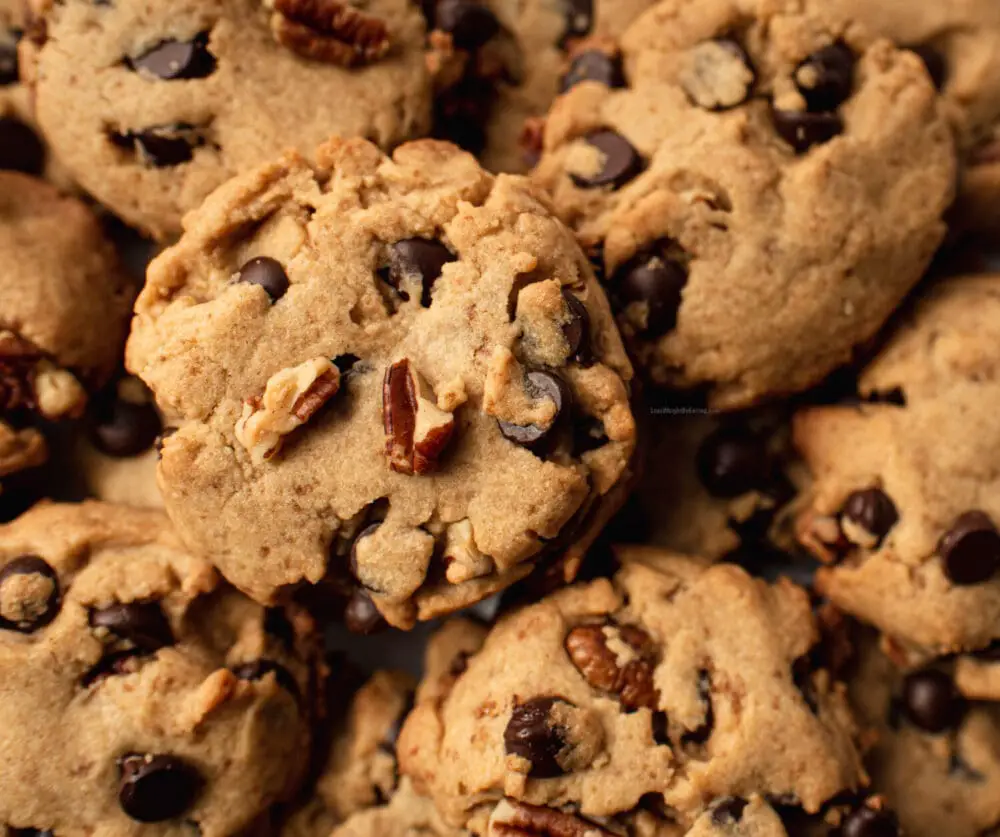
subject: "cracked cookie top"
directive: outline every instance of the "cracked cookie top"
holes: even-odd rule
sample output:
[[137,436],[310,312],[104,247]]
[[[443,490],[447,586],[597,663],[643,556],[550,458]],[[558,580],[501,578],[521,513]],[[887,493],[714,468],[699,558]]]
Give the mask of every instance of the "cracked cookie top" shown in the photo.
[[502,618],[477,652],[464,654],[438,678],[428,675],[401,735],[398,752],[402,771],[432,797],[447,821],[480,834],[607,834],[632,826],[647,834],[691,827],[705,811],[731,798],[744,802],[759,794],[816,814],[839,792],[859,787],[864,777],[852,742],[853,726],[841,686],[823,665],[824,649],[806,592],[784,579],[771,587],[730,564],[708,566],[650,548],[622,548],[623,566],[615,578],[571,587]]
[[180,428],[163,441],[159,475],[167,508],[191,548],[211,559],[228,579],[260,601],[272,601],[299,584],[338,576],[361,588],[392,623],[403,626],[472,603],[524,576],[535,563],[587,539],[619,502],[634,446],[635,426],[629,406],[629,365],[602,292],[570,232],[552,216],[545,198],[523,178],[485,174],[472,157],[445,143],[422,141],[398,147],[391,159],[362,140],[333,140],[317,152],[317,169],[294,154],[233,180],[186,219],[186,235],[151,265],[128,347],[128,366],[152,388],[169,424]]
[[828,565],[816,578],[822,590],[842,609],[877,626],[919,658],[981,648],[1000,637],[1000,509],[997,492],[1000,470],[994,460],[1000,437],[994,415],[1000,394],[996,371],[1000,358],[1000,276],[986,274],[940,280],[912,307],[886,347],[860,376],[860,404],[808,409],[795,415],[793,439],[813,477],[799,502],[798,538]]
[[362,10],[344,0],[222,0],[176,3],[94,3],[89,0],[34,0],[36,41],[22,43],[23,72],[33,89],[38,120],[58,157],[86,189],[125,220],[160,239],[179,234],[182,215],[228,178],[275,157],[289,147],[311,148],[335,133],[366,137],[387,148],[428,131],[430,120],[430,81],[424,65],[424,21],[417,5],[405,0],[373,0]]
[[546,121],[536,180],[552,193],[555,207],[601,266],[624,335],[640,365],[658,385],[705,389],[713,407],[729,409],[805,389],[850,358],[853,349],[873,335],[920,277],[945,233],[942,215],[953,198],[956,164],[953,140],[938,95],[920,58],[831,18],[823,3],[806,0],[777,4],[756,0],[664,0],[635,21],[622,38],[623,73],[616,79],[582,80],[556,101]]
[[0,530],[0,710],[4,723],[0,739],[0,822],[19,833],[28,830],[70,835],[187,835],[194,828],[207,837],[223,837],[246,830],[274,804],[294,795],[306,763],[315,674],[311,620],[296,611],[266,610],[224,584],[210,565],[184,551],[161,513],[89,502],[78,506],[42,504]]

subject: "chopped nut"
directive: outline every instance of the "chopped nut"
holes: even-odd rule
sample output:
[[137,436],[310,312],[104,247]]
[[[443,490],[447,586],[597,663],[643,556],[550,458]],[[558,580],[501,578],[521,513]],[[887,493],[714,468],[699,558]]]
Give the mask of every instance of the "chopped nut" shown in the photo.
[[258,465],[271,458],[280,450],[284,437],[305,423],[331,398],[338,393],[340,385],[340,372],[328,358],[317,357],[292,368],[279,371],[269,380],[262,395],[248,400],[244,403],[242,415],[235,425],[236,440],[250,452],[253,462]]
[[655,710],[658,706],[659,695],[653,683],[656,650],[652,640],[643,630],[630,626],[600,625],[583,625],[573,629],[566,638],[565,647],[572,661],[590,685],[597,689],[618,695],[623,705],[630,709],[645,707]]
[[276,41],[304,58],[349,67],[378,60],[387,53],[391,45],[388,30],[384,21],[341,0],[265,0],[267,6],[272,9],[270,25]]
[[444,557],[447,564],[446,577],[450,583],[457,584],[487,575],[494,569],[492,558],[480,552],[476,545],[471,521],[465,519],[448,527],[446,534]]
[[73,374],[60,368],[47,358],[44,353],[27,340],[10,331],[1,331],[0,336],[0,410],[37,410],[44,418],[52,420],[67,417],[77,417],[82,413],[86,400],[86,393]]
[[745,52],[736,42],[728,39],[703,42],[688,53],[686,65],[682,71],[679,79],[681,86],[695,104],[710,110],[720,110],[736,106],[745,102],[756,79]]
[[87,398],[85,390],[72,373],[57,367],[48,360],[43,360],[36,366],[34,380],[35,399],[39,413],[47,419],[52,420],[69,417],[79,417],[83,412]]
[[440,409],[432,389],[409,360],[404,358],[387,368],[383,385],[383,418],[386,437],[386,452],[391,470],[408,475],[420,475],[428,473],[435,468],[438,460],[451,439],[455,428],[455,418],[453,413]]
[[498,803],[490,818],[487,833],[488,837],[612,837],[612,833],[590,821],[584,820],[577,816],[551,808],[531,805],[505,798]]

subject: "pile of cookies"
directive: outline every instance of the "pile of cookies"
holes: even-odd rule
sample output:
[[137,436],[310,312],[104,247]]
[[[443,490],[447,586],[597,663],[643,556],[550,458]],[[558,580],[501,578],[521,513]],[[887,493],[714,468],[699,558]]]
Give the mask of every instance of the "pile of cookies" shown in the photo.
[[[1000,6],[991,0],[33,0],[0,0],[0,619],[0,831],[6,837],[129,837],[988,837],[1000,831],[1000,281],[972,252],[1000,226]],[[382,649],[413,649],[412,629],[435,622],[414,677],[365,658],[376,632]],[[330,640],[352,634],[347,660]]]

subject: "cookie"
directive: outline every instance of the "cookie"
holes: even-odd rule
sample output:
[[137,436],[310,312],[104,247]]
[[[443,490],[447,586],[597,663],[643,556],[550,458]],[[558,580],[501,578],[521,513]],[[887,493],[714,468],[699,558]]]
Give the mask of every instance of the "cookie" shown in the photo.
[[390,159],[362,140],[333,140],[317,152],[317,169],[293,154],[228,183],[186,219],[186,235],[153,262],[137,306],[127,358],[129,368],[151,387],[169,424],[179,429],[163,441],[159,477],[166,507],[192,549],[209,557],[229,580],[263,603],[278,600],[294,586],[340,575],[365,589],[391,624],[405,627],[478,601],[521,578],[532,566],[588,541],[622,500],[636,435],[627,386],[632,373],[603,294],[570,232],[551,216],[546,200],[523,177],[487,175],[471,157],[448,144],[427,140],[400,146]]
[[597,824],[611,818],[622,827],[652,834],[672,824],[689,828],[705,811],[731,797],[769,796],[817,815],[832,797],[864,782],[843,690],[820,664],[822,645],[806,592],[784,579],[771,587],[727,563],[705,568],[698,562],[649,548],[622,549],[623,567],[613,581],[605,579],[567,589],[500,619],[479,651],[459,661],[433,686],[422,686],[397,745],[401,771],[434,800],[445,819],[476,834],[612,832]]
[[875,790],[882,794],[898,815],[905,837],[981,837],[1000,826],[1000,652],[937,661],[907,673],[896,667],[869,636],[864,643],[858,669],[849,690],[860,721],[868,726],[875,740],[866,757]]
[[552,193],[556,209],[603,269],[621,329],[638,363],[656,385],[705,391],[711,407],[732,409],[808,388],[851,357],[853,349],[872,337],[921,276],[946,231],[941,217],[953,199],[956,162],[953,142],[937,94],[919,57],[831,20],[824,3],[802,0],[777,5],[759,0],[664,0],[637,20],[622,38],[624,73],[619,85],[584,80],[558,99],[547,117],[536,181]]
[[917,658],[983,648],[1000,637],[1000,537],[993,521],[1000,523],[995,457],[1000,441],[993,414],[1000,395],[995,371],[1000,363],[1000,335],[996,323],[1000,313],[1000,276],[981,275],[946,279],[932,285],[901,322],[883,351],[864,371],[859,382],[860,403],[808,409],[794,416],[793,440],[813,478],[801,497],[797,526],[799,540],[829,566],[818,572],[817,585],[838,607],[879,628]]
[[417,5],[405,0],[371,0],[362,11],[340,0],[274,0],[270,10],[259,0],[213,0],[209,3],[95,4],[85,0],[58,3],[35,0],[38,40],[22,48],[39,123],[58,157],[88,192],[130,224],[160,239],[180,233],[180,217],[231,176],[275,157],[289,147],[310,149],[333,133],[367,137],[388,148],[427,131],[430,119],[430,81],[424,65],[424,21]]
[[63,834],[188,834],[193,827],[206,837],[239,834],[298,789],[310,740],[310,704],[315,670],[310,621],[301,614],[265,610],[223,583],[210,565],[184,551],[162,514],[90,502],[80,505],[41,504],[0,531],[0,713],[4,720],[0,734],[0,822],[21,834],[26,829]]
[[[656,0],[483,0],[430,0],[427,4],[431,26],[429,59],[439,91],[435,103],[435,132],[440,138],[452,141],[478,156],[486,168],[495,172],[525,172],[535,161],[534,150],[525,146],[525,123],[544,115],[570,74],[588,73],[600,48],[587,46],[585,41],[619,36],[631,21]],[[587,51],[590,57],[573,57]]]

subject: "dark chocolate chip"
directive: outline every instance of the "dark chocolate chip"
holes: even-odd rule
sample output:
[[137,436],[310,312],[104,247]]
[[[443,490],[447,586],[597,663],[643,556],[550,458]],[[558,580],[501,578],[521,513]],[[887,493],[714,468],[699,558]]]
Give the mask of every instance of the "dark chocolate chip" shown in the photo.
[[389,283],[400,292],[404,299],[409,298],[401,291],[406,280],[416,279],[421,282],[422,290],[421,303],[425,308],[431,305],[431,292],[434,284],[441,274],[445,264],[456,261],[457,257],[451,253],[445,245],[439,241],[419,238],[411,238],[396,242],[390,249],[388,279]]
[[346,376],[360,362],[361,358],[353,354],[347,353],[333,358],[333,362],[342,376]]
[[52,830],[43,830],[32,828],[7,828],[10,837],[54,837]]
[[942,90],[947,79],[947,65],[943,55],[927,43],[909,47],[923,62],[932,82],[937,90]]
[[264,659],[260,659],[238,665],[232,669],[233,674],[240,679],[248,681],[254,681],[262,679],[267,675],[273,673],[277,683],[297,700],[301,697],[300,689],[294,677],[289,670],[275,661]]
[[85,689],[110,677],[132,673],[138,670],[141,659],[148,656],[147,652],[136,648],[129,648],[105,653],[93,667],[85,673],[80,682]]
[[374,604],[370,596],[365,590],[359,588],[354,590],[345,607],[343,618],[345,627],[353,634],[364,635],[370,635],[386,629],[388,625]]
[[735,824],[741,821],[744,810],[748,804],[747,800],[736,797],[727,797],[720,800],[713,805],[711,817],[714,825],[721,827]]
[[565,45],[568,40],[584,37],[592,31],[594,19],[593,0],[563,0],[566,24],[560,44]]
[[584,51],[575,57],[561,82],[561,89],[563,93],[584,81],[593,81],[610,88],[618,88],[626,86],[620,58],[612,57],[600,50],[593,49]]
[[457,48],[470,51],[478,49],[495,36],[500,30],[499,22],[490,9],[472,0],[440,0],[436,12],[436,24],[437,28],[451,35],[454,44]]
[[770,458],[765,440],[740,426],[723,426],[715,430],[704,439],[696,455],[696,467],[701,482],[711,495],[722,498],[734,498],[754,490],[760,490],[766,485],[772,469]]
[[16,171],[31,175],[41,175],[44,170],[46,157],[46,150],[40,138],[30,127],[15,118],[3,117],[0,121],[0,169]]
[[806,101],[808,110],[813,114],[833,112],[851,96],[856,57],[849,47],[842,43],[837,43],[822,48],[805,59],[796,70],[795,79],[799,91]]
[[162,430],[162,426],[158,413],[152,404],[137,404],[118,398],[114,398],[99,406],[91,430],[91,438],[94,445],[102,452],[111,457],[124,458],[137,456],[153,447]]
[[659,337],[671,331],[676,325],[678,312],[682,302],[682,293],[688,278],[687,267],[669,254],[669,242],[664,241],[641,252],[619,268],[613,280],[613,292],[622,308],[633,304],[645,306],[645,325],[639,333],[653,337]]
[[282,265],[273,258],[265,257],[257,257],[244,264],[239,271],[238,282],[243,283],[257,285],[265,290],[273,303],[282,298],[288,290],[290,283],[287,275]]
[[516,706],[503,734],[506,754],[522,757],[532,764],[529,775],[534,778],[553,778],[565,773],[556,758],[566,745],[565,730],[553,723],[549,713],[556,704],[566,702],[554,697],[538,697]]
[[89,623],[93,628],[102,628],[120,638],[130,642],[143,651],[151,653],[161,648],[174,645],[174,637],[169,623],[159,603],[154,601],[144,602],[118,603],[102,609],[95,609],[90,612]]
[[842,133],[843,125],[841,117],[836,113],[813,113],[772,109],[772,119],[778,134],[798,153],[804,153],[813,146],[825,143]]
[[701,670],[699,674],[698,691],[705,710],[704,719],[699,727],[682,735],[681,739],[684,744],[700,745],[706,743],[714,730],[714,709],[711,697],[711,678],[708,670]]
[[902,693],[903,709],[908,719],[915,725],[928,732],[937,733],[956,728],[961,721],[965,711],[965,701],[956,688],[951,678],[943,672],[933,669],[908,674],[904,681]]
[[602,129],[590,133],[583,137],[584,141],[599,151],[602,158],[601,169],[591,175],[570,174],[572,179],[579,188],[598,188],[608,186],[618,189],[640,173],[644,165],[642,158],[636,149],[623,136],[612,130]]
[[525,389],[530,398],[537,400],[546,399],[555,403],[556,416],[548,428],[535,425],[520,425],[498,420],[498,425],[502,435],[508,440],[526,448],[539,455],[545,451],[547,444],[554,435],[553,431],[560,426],[562,418],[568,413],[571,406],[572,396],[567,384],[555,373],[543,370],[528,371],[525,377]]
[[584,366],[591,366],[594,362],[594,355],[592,349],[590,335],[590,320],[588,311],[585,305],[574,295],[569,291],[563,288],[562,295],[570,314],[570,321],[563,326],[563,332],[566,337],[570,347],[570,355],[574,361]]
[[16,43],[4,41],[0,43],[0,87],[16,84],[19,80],[18,55]]
[[194,148],[201,145],[204,141],[193,126],[185,124],[157,126],[136,132],[115,133],[110,136],[114,143],[123,148],[131,149],[144,164],[159,168],[176,166],[190,161],[193,157]]
[[943,561],[945,574],[954,584],[963,586],[984,583],[993,578],[1000,569],[1000,535],[990,517],[981,511],[970,511],[961,515],[939,542],[938,552]]
[[653,738],[656,744],[662,746],[669,746],[670,742],[669,737],[669,722],[667,714],[661,710],[657,710],[652,713],[652,730]]
[[841,827],[842,837],[897,837],[900,833],[898,821],[894,813],[888,810],[877,810],[865,806],[857,809],[846,817]]
[[127,63],[132,69],[149,74],[163,80],[177,80],[205,78],[213,72],[216,66],[216,60],[208,50],[208,33],[201,33],[190,41],[165,40],[134,59],[129,59]]
[[193,804],[201,783],[199,775],[193,767],[174,756],[129,754],[119,759],[119,803],[125,813],[134,820],[145,823],[160,822],[180,816]]
[[[13,606],[18,612],[5,614],[0,610],[0,629],[30,634],[51,623],[59,612],[61,604],[61,592],[58,576],[52,567],[40,557],[32,555],[25,555],[13,559],[0,570],[0,608],[4,609]],[[49,589],[44,601],[20,602],[6,602],[2,587],[13,582],[21,576],[38,576],[40,581],[47,582]]]
[[842,516],[876,538],[878,546],[899,519],[898,513],[891,499],[880,489],[873,487],[868,489],[853,492],[847,499],[841,512]]

